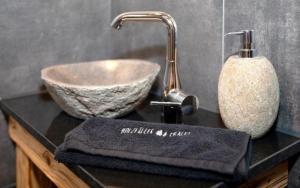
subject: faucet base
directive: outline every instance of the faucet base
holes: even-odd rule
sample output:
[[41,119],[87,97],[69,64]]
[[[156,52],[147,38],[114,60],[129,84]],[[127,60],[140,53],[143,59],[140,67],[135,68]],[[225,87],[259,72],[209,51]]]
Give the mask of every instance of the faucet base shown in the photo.
[[161,117],[163,122],[167,123],[180,124],[182,123],[183,115],[181,111],[181,108],[177,106],[163,106],[162,109]]

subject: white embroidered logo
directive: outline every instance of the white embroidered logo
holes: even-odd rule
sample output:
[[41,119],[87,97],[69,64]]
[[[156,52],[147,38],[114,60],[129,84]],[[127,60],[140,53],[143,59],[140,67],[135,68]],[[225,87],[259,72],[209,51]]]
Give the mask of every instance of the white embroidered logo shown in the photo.
[[158,130],[157,132],[156,130],[156,135],[158,136],[162,136],[162,132],[163,134],[162,130]]
[[159,130],[157,131],[156,132],[157,137],[158,136],[162,136],[163,137],[167,136],[168,132],[167,134],[167,130],[166,132],[163,132],[163,130]]
[[165,131],[161,129],[155,130],[152,128],[138,127],[140,128],[122,128],[120,133],[123,134],[132,134],[147,135],[151,135],[153,134],[160,137],[177,137],[188,136],[192,133],[188,131],[173,131],[171,132]]

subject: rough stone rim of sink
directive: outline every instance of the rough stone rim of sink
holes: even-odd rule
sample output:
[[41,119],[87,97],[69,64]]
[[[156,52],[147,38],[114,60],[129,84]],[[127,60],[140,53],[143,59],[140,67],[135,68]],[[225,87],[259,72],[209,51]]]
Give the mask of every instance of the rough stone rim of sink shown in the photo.
[[[145,60],[139,59],[105,59],[107,60],[103,60],[91,61],[74,63],[70,63],[55,65],[50,66],[42,69],[41,72],[41,76],[42,80],[58,85],[60,85],[66,87],[70,87],[84,89],[86,90],[91,89],[97,89],[101,88],[106,89],[112,88],[120,86],[124,86],[129,85],[136,82],[140,82],[146,79],[154,74],[157,75],[160,70],[160,65],[157,63]],[[153,72],[149,72],[148,74],[143,77],[136,79],[123,83],[118,83],[107,85],[100,85],[102,84],[96,85],[78,85],[69,83],[65,83],[54,79],[48,74],[50,70],[55,69],[61,67],[67,67],[71,65],[76,65],[80,66],[82,64],[96,64],[100,62],[102,63],[111,62],[113,61],[116,62],[120,61],[124,63],[133,63],[133,62],[137,64],[150,64],[154,67]]]

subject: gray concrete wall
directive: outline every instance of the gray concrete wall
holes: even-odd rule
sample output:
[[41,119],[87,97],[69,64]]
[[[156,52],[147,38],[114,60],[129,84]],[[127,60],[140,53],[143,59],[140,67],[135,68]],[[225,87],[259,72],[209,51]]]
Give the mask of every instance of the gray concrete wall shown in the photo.
[[[299,136],[300,136],[300,34],[300,0],[279,0],[275,1],[267,0],[226,0],[225,7],[225,32],[236,31],[243,29],[252,29],[256,30],[256,44],[258,52],[258,55],[264,55],[272,62],[278,75],[281,95],[280,98],[280,107],[277,125],[277,128],[282,131]],[[239,38],[231,38],[225,38],[225,57],[236,51],[239,46]]]
[[0,87],[0,97],[8,97],[12,95],[25,93],[39,90],[40,84],[40,70],[44,67],[55,64],[92,60],[109,57],[109,29],[107,26],[110,21],[110,1],[106,0],[93,0],[89,1],[73,0],[58,1],[40,0],[29,0],[25,1],[15,0],[2,0],[0,8],[0,62],[1,60],[0,78],[1,82]]

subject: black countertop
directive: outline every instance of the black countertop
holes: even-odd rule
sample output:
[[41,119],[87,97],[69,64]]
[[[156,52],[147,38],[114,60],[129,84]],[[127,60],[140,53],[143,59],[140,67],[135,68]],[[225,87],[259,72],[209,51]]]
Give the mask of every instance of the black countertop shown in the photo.
[[[70,116],[65,113],[58,107],[47,93],[31,95],[16,98],[3,100],[0,102],[1,108],[6,114],[12,116],[31,134],[47,148],[53,153],[57,146],[62,143],[66,133],[80,124],[83,120],[77,119]],[[118,187],[162,187],[166,188],[170,187],[174,188],[179,187],[195,187],[199,188],[216,187],[222,187],[223,183],[200,180],[187,179],[147,174],[85,166],[77,166],[67,165],[70,169],[87,183],[93,187],[117,186]],[[252,157],[250,169],[250,177],[257,175],[257,174],[273,167],[283,161],[291,158],[300,152],[300,139],[277,131],[273,128],[269,133],[262,138],[254,141],[253,146]],[[183,123],[194,125],[214,127],[224,127],[219,114],[200,109],[198,112],[191,116],[187,116],[183,118]],[[160,108],[153,106],[146,105],[148,101],[145,101],[137,110],[122,118],[134,120],[154,122],[161,122]]]

